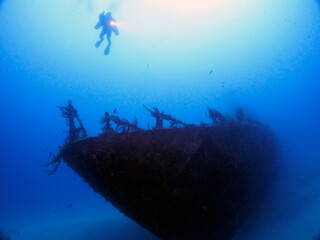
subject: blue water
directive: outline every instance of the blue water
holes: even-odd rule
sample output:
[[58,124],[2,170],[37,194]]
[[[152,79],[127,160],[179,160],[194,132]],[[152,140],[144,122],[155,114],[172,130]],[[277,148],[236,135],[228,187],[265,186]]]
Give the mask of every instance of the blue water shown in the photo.
[[[64,142],[66,125],[57,107],[71,99],[91,137],[101,132],[100,120],[104,112],[117,108],[120,116],[132,120],[136,116],[140,127],[147,128],[149,122],[154,125],[153,120],[142,106],[154,106],[188,123],[210,122],[205,113],[207,107],[215,108],[225,114],[231,114],[236,107],[243,107],[248,114],[271,127],[277,136],[281,150],[280,176],[273,194],[264,209],[254,215],[234,239],[314,239],[320,232],[320,57],[320,1],[310,0],[268,0],[263,1],[243,0],[196,0],[121,0],[117,1],[89,0],[1,0],[0,5],[0,112],[0,232],[15,239],[158,239],[126,217],[96,193],[76,174],[63,164],[55,174],[48,176],[43,164],[50,160],[46,149],[55,153]],[[106,41],[97,50],[94,46],[100,31],[93,29],[102,10],[110,10],[119,23],[120,36],[113,35],[110,56],[103,55]]]

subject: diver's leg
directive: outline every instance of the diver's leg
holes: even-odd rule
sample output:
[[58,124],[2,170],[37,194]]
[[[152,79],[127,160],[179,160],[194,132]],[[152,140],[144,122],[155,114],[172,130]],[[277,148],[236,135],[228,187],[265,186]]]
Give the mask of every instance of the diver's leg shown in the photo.
[[104,38],[104,34],[105,36],[106,32],[103,28],[102,30],[99,37],[101,37],[99,38],[103,40]]
[[100,46],[104,39],[105,32],[103,29],[100,34],[100,40],[96,42],[95,47],[98,48]]
[[107,36],[107,38],[108,44],[106,49],[105,50],[104,54],[107,55],[110,53],[111,41],[111,32],[109,33],[108,31]]

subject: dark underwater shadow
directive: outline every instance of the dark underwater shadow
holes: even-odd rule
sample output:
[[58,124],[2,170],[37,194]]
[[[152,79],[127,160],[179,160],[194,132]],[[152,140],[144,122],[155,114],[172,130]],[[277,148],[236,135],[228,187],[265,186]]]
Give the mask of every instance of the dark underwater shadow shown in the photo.
[[142,240],[160,240],[156,237],[150,233],[146,230],[142,228],[132,221],[128,219],[106,219],[108,220],[92,221],[76,223],[62,224],[33,227],[28,228],[19,230],[19,235],[15,234],[10,234],[10,240],[23,240],[38,239],[55,240],[59,239],[74,240]]

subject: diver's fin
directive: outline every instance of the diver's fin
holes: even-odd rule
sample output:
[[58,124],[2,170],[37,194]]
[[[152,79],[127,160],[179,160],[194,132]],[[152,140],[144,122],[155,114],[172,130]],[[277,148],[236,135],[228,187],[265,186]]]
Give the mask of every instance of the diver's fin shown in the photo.
[[105,55],[109,55],[110,51],[110,45],[108,45],[104,52]]
[[96,48],[98,48],[101,44],[103,40],[102,38],[101,40],[97,41],[95,45]]

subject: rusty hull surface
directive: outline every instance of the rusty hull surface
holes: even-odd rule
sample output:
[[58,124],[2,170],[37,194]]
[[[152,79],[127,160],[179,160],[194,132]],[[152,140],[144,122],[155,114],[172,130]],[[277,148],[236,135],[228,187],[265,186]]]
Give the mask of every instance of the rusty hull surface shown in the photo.
[[97,192],[127,216],[162,239],[203,239],[230,239],[246,220],[252,211],[258,207],[261,200],[270,186],[274,169],[275,145],[273,136],[270,130],[263,126],[251,126],[231,125],[226,126],[144,130],[128,133],[114,134],[106,136],[102,135],[67,144],[62,148],[60,153],[65,163],[77,173]]

